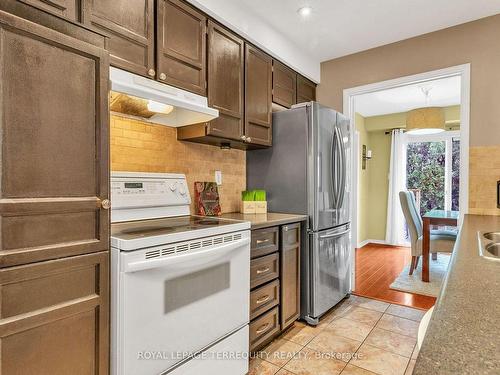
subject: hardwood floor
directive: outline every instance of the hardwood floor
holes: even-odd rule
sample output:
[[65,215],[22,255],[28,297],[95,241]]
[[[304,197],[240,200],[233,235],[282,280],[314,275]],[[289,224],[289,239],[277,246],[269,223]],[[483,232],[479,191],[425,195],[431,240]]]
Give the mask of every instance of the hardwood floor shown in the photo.
[[411,260],[410,249],[405,247],[397,247],[373,244],[369,244],[361,248],[356,250],[356,288],[354,294],[393,303],[424,309],[428,309],[435,304],[436,298],[432,297],[414,294],[390,289],[389,286]]

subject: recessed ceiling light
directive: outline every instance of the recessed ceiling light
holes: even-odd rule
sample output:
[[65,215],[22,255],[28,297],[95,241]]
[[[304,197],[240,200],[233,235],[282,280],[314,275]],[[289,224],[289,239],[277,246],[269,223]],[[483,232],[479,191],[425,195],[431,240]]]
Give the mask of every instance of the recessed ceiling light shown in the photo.
[[309,6],[305,6],[300,8],[296,11],[302,16],[305,17],[310,15],[312,11],[312,8]]

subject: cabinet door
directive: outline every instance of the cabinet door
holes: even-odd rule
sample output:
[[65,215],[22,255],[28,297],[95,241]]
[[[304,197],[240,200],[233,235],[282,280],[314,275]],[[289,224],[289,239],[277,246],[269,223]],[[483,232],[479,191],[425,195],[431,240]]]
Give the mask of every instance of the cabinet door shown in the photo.
[[180,0],[159,0],[157,8],[157,77],[160,81],[206,96],[206,17],[201,13]]
[[110,54],[111,60],[111,65],[144,76],[155,77],[154,62],[154,0],[84,0],[83,17],[83,23],[94,28],[99,32],[107,36],[106,47]]
[[109,370],[109,286],[108,263],[109,251],[93,254],[73,257],[8,268],[0,270],[0,298],[1,302],[0,317],[0,374],[5,375],[32,374],[67,375],[107,375]]
[[296,102],[297,74],[291,69],[282,64],[277,61],[273,61],[273,102],[283,106],[289,109]]
[[297,320],[300,314],[300,245],[301,227],[299,222],[295,224],[282,226],[281,231],[281,294],[281,299],[280,303],[281,311],[281,329],[284,330],[296,320]]
[[80,21],[81,17],[80,8],[81,10],[81,0],[20,0],[23,2],[45,11],[56,15],[63,18],[68,19],[72,21]]
[[305,102],[314,101],[316,100],[316,85],[312,82],[300,75],[297,75],[297,103],[301,103]]
[[4,12],[0,12],[0,103],[1,156],[0,163],[0,268],[68,256],[105,250],[109,249],[109,212],[106,208],[109,191],[109,137],[108,84],[109,66],[108,55],[105,50],[80,41]]
[[210,106],[219,110],[219,117],[208,123],[207,131],[208,135],[240,140],[243,135],[243,118],[244,112],[243,93],[244,71],[244,44],[243,40],[216,23],[208,21],[208,101]]
[[244,133],[246,137],[246,142],[256,144],[270,146],[272,142],[272,58],[268,55],[254,47],[250,45],[246,44],[245,53],[245,126]]

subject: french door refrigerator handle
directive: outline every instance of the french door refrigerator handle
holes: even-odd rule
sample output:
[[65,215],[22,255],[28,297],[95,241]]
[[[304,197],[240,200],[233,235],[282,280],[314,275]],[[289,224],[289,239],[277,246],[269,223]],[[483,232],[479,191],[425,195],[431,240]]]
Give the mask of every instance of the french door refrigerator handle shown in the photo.
[[341,232],[328,235],[320,236],[319,238],[320,240],[323,239],[333,238],[341,236],[350,232],[350,229],[348,229],[346,230]]
[[331,149],[331,176],[332,176],[331,180],[333,196],[333,208],[337,208],[338,192],[338,178],[337,159],[337,149],[336,145],[337,139],[337,132],[335,127],[333,136],[332,134]]
[[343,202],[346,188],[345,183],[346,185],[346,175],[347,171],[346,160],[346,153],[344,144],[342,131],[338,128],[340,152],[341,158],[341,169],[342,173],[341,176],[342,176],[341,180],[340,189],[340,197],[338,205],[341,205]]
[[321,192],[323,187],[322,186],[322,153],[320,152],[318,152],[318,192]]
[[343,176],[344,162],[343,152],[342,135],[338,127],[335,127],[334,134],[334,140],[336,144],[335,151],[335,161],[334,165],[335,171],[335,178],[336,182],[335,189],[335,204],[334,208],[339,209],[341,204],[343,200],[345,179]]

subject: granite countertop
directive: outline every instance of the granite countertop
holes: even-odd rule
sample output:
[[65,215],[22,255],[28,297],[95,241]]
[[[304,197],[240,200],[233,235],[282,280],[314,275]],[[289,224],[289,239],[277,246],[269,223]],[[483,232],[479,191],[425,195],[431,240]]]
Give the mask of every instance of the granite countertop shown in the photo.
[[256,229],[286,224],[307,220],[307,215],[276,213],[269,212],[265,214],[253,214],[231,213],[222,214],[221,218],[230,219],[244,221],[249,221],[251,224],[251,230]]
[[500,261],[485,259],[479,255],[478,238],[477,231],[500,231],[500,216],[465,215],[456,246],[450,261],[449,270],[434,309],[423,344],[417,359],[414,374],[418,375],[439,374],[500,374]]

